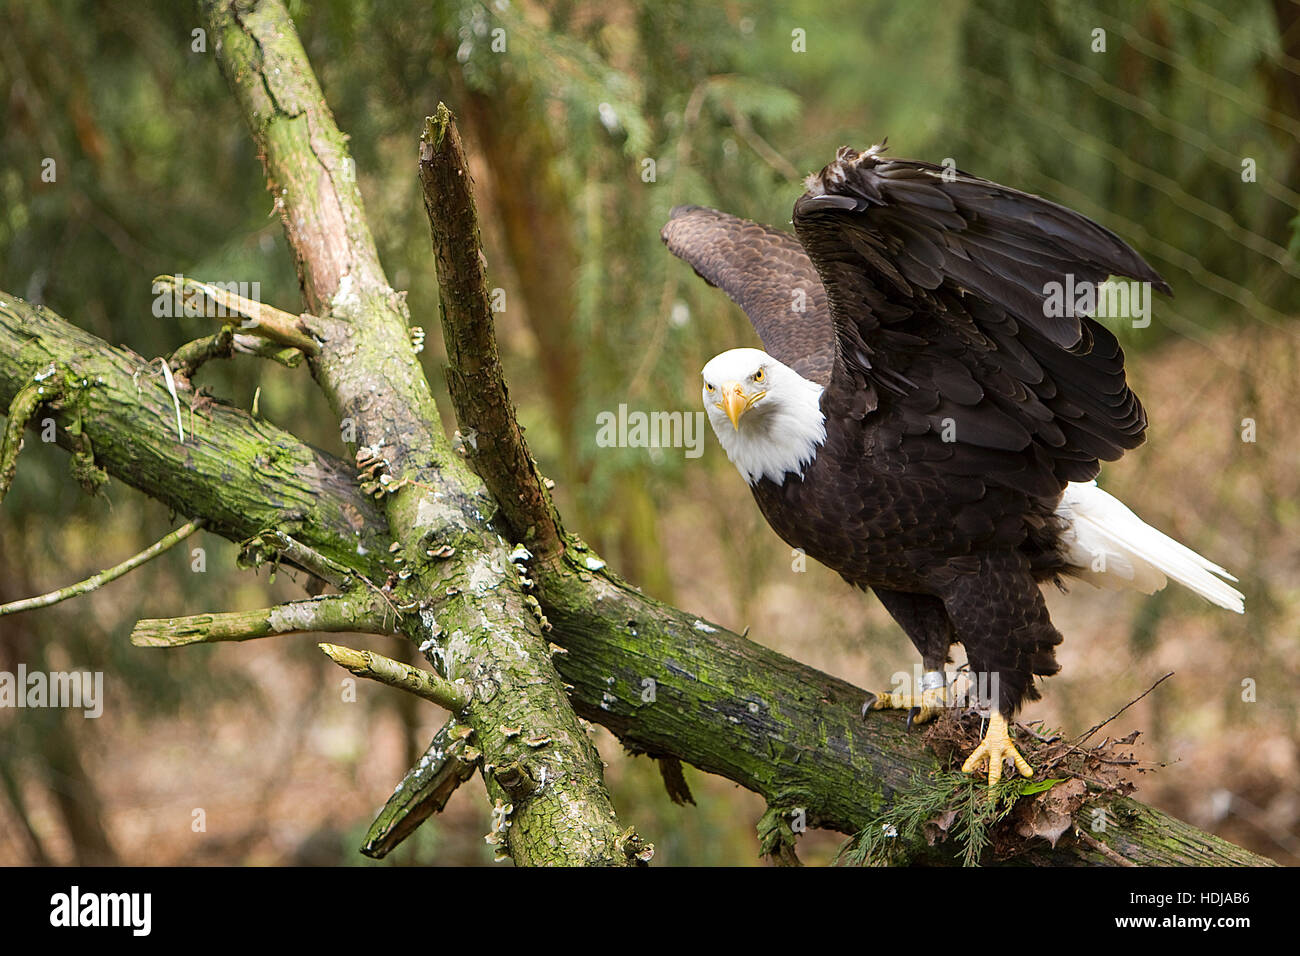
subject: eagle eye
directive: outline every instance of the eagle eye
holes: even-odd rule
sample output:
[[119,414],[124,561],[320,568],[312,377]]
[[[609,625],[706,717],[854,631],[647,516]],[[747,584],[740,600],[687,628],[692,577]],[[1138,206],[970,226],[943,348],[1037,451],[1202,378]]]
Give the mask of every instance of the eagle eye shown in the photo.
[[755,383],[763,383],[765,375],[764,369],[761,366],[754,374],[751,380]]
[[716,390],[713,384],[706,382],[705,386],[708,392],[712,392]]

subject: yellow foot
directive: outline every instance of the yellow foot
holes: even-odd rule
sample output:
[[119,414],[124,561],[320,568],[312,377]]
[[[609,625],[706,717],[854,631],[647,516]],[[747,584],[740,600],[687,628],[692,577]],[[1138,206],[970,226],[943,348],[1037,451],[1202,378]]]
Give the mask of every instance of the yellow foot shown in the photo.
[[1017,770],[1025,777],[1032,777],[1034,771],[1015,748],[1010,737],[1006,720],[1001,713],[995,711],[990,718],[987,731],[982,741],[962,765],[962,772],[967,773],[975,771],[983,762],[988,761],[988,786],[994,786],[1001,778],[1004,760],[1010,758],[1014,763]]
[[903,709],[911,711],[908,718],[908,727],[915,723],[924,723],[936,717],[946,707],[946,689],[943,685],[922,690],[920,694],[910,694],[885,692],[877,695],[864,710]]

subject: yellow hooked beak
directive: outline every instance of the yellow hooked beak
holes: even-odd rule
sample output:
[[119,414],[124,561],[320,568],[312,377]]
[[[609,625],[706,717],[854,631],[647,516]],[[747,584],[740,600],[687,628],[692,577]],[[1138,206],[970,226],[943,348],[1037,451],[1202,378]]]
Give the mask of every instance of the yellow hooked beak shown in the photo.
[[733,429],[738,430],[740,417],[767,394],[766,390],[752,393],[747,393],[741,384],[736,382],[725,383],[722,389],[722,399],[715,405],[724,411],[733,425]]

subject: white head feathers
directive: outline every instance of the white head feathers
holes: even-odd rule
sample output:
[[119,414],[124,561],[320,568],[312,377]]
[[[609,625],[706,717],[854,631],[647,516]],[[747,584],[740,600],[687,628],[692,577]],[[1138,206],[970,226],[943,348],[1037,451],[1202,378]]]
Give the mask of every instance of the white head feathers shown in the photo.
[[725,453],[751,486],[764,477],[780,485],[788,473],[802,474],[826,438],[825,417],[820,408],[821,387],[759,349],[738,348],[717,355],[704,366],[702,395],[706,412]]

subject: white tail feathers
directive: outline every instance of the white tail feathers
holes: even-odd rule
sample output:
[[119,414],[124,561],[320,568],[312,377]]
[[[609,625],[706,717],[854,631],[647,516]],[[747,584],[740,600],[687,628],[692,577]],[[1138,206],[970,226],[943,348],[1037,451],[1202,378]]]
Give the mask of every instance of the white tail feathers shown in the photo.
[[1069,525],[1062,536],[1066,560],[1077,569],[1074,575],[1096,586],[1113,589],[1128,587],[1150,594],[1164,587],[1169,576],[1215,604],[1238,613],[1244,613],[1244,595],[1220,578],[1237,581],[1230,573],[1142,521],[1124,504],[1091,482],[1069,482],[1056,511]]

